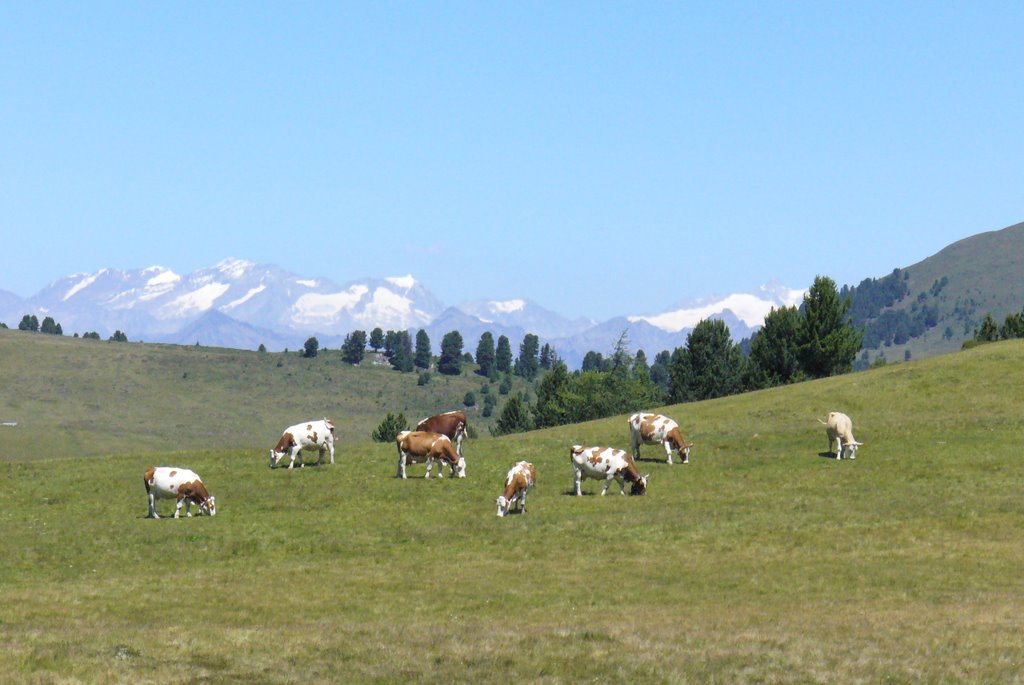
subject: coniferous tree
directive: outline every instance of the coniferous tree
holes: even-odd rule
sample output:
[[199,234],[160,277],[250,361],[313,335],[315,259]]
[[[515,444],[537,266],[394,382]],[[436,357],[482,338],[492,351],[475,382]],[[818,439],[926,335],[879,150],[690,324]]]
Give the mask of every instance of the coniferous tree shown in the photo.
[[377,442],[393,442],[396,440],[398,433],[409,429],[409,425],[403,413],[399,413],[395,416],[389,412],[385,418],[371,434],[372,439]]
[[426,370],[430,368],[432,359],[431,343],[428,334],[425,329],[420,329],[416,335],[414,365],[418,368]]
[[539,349],[539,339],[537,335],[533,334],[526,334],[520,346],[520,352],[519,356],[516,360],[514,370],[515,374],[520,376],[528,380],[532,380],[536,377],[539,370],[539,361],[538,357]]
[[812,378],[820,378],[850,371],[857,352],[861,347],[862,335],[846,317],[850,304],[850,299],[840,299],[835,282],[829,277],[817,276],[803,302],[801,324],[797,332],[797,354],[801,370]]
[[1024,312],[1020,313],[1011,313],[1005,318],[1004,323],[1000,328],[999,334],[1001,339],[1005,340],[1019,338],[1024,338]]
[[304,345],[304,351],[303,356],[307,358],[313,358],[317,356],[319,348],[319,343],[316,337],[309,337]]
[[997,324],[991,313],[987,313],[980,327],[974,331],[974,340],[981,342],[991,342],[999,339],[999,329]]
[[438,364],[437,372],[447,375],[460,375],[463,361],[462,356],[463,340],[461,334],[457,331],[452,331],[444,335],[441,346],[441,353]]
[[582,360],[581,371],[585,372],[592,371],[600,371],[604,366],[604,362],[603,355],[595,351],[588,351]]
[[116,330],[114,334],[107,340],[117,342],[127,342],[128,339],[126,334],[120,330]]
[[475,355],[476,361],[479,367],[477,373],[484,376],[489,377],[495,372],[496,354],[493,336],[490,331],[486,331],[481,336],[477,346]]
[[750,342],[750,364],[746,386],[752,388],[762,388],[788,384],[796,378],[799,368],[797,353],[797,335],[802,317],[796,307],[783,307],[779,309],[773,308],[765,318],[763,327],[754,334]]
[[39,332],[39,325],[38,318],[34,315],[25,314],[19,324],[19,330],[34,332]]
[[393,369],[403,372],[410,372],[414,370],[412,343],[407,330],[401,331],[388,331],[385,337],[385,353]]
[[571,393],[572,379],[564,363],[558,362],[554,368],[543,376],[537,388],[537,400],[533,409],[534,421],[536,428],[543,428],[561,425],[571,422],[572,411],[569,406],[573,400]]
[[365,357],[366,341],[366,331],[358,330],[348,334],[345,339],[341,349],[343,361],[353,365],[357,365],[361,363]]
[[495,367],[498,372],[507,373],[512,370],[512,353],[509,339],[504,335],[500,335],[497,342],[495,361]]
[[377,352],[384,347],[385,337],[384,332],[380,327],[376,327],[371,331],[369,339],[369,347],[375,352]]
[[497,436],[527,431],[532,429],[532,422],[529,415],[528,407],[517,396],[511,396],[504,405],[492,433]]

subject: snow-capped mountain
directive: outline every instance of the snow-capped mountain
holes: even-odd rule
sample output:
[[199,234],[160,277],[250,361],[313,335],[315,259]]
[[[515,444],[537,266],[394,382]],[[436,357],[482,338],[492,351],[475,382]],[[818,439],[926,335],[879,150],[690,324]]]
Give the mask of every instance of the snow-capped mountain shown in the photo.
[[609,353],[625,331],[633,351],[643,349],[651,359],[657,352],[685,345],[686,335],[703,318],[722,318],[736,340],[751,335],[771,308],[799,304],[804,293],[772,282],[753,294],[735,294],[682,303],[663,313],[626,315],[602,322],[567,318],[526,299],[468,301],[448,308],[411,275],[387,278],[364,278],[339,285],[326,279],[302,277],[275,266],[228,258],[213,266],[183,276],[161,265],[135,270],[102,269],[94,273],[79,273],[55,281],[27,301],[0,290],[0,320],[14,328],[25,313],[54,317],[66,333],[95,331],[106,338],[116,330],[126,331],[130,339],[253,349],[263,343],[269,350],[298,349],[311,334],[317,336],[322,347],[338,347],[346,334],[354,330],[427,330],[436,352],[445,333],[456,329],[462,334],[465,350],[473,353],[483,331],[508,337],[515,353],[525,333],[534,333],[553,346],[570,367],[577,367],[588,350]]

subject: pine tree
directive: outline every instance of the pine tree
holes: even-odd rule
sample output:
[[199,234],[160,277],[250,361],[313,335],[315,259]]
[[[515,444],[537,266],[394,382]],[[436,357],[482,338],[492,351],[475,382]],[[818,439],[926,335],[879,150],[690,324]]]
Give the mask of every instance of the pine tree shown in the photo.
[[536,376],[539,370],[539,362],[538,358],[539,346],[539,339],[537,335],[533,334],[526,334],[520,346],[520,353],[518,358],[516,359],[514,373],[528,380],[533,380]]
[[357,330],[348,334],[345,339],[341,349],[343,361],[353,365],[357,365],[361,363],[365,357],[366,341],[366,335],[365,331]]
[[389,412],[380,425],[371,433],[371,439],[377,442],[393,442],[396,440],[398,433],[409,429],[409,425],[403,413],[394,415]]
[[430,368],[432,359],[431,343],[428,334],[425,329],[420,329],[416,335],[414,365],[418,368],[426,370]]
[[529,415],[528,407],[517,396],[511,396],[505,404],[498,418],[492,433],[497,436],[527,431],[533,428]]
[[998,326],[991,313],[987,313],[980,327],[974,331],[974,340],[981,342],[991,342],[999,339],[999,331]]
[[802,304],[803,316],[797,334],[797,355],[801,369],[811,378],[820,378],[850,371],[854,360],[862,342],[862,332],[856,330],[846,316],[850,303],[849,299],[840,299],[834,281],[829,277],[817,276]]
[[319,343],[316,337],[309,337],[304,345],[304,351],[303,356],[307,358],[313,358],[317,356],[319,348]]
[[746,385],[750,388],[761,388],[787,384],[796,378],[799,368],[797,353],[797,334],[800,326],[801,316],[796,307],[783,307],[779,309],[773,308],[765,318],[763,327],[753,335],[750,344],[750,366]]
[[603,369],[604,363],[604,359],[601,353],[594,351],[588,351],[582,360],[581,371],[585,372],[592,371],[599,371]]
[[512,369],[512,353],[509,339],[504,335],[500,335],[497,342],[495,361],[495,367],[498,372],[505,373],[509,373]]
[[414,367],[413,359],[412,344],[408,331],[388,331],[385,337],[385,353],[393,369],[403,372],[412,372]]
[[496,370],[495,365],[496,357],[494,340],[491,332],[485,331],[481,336],[477,346],[475,355],[476,361],[479,367],[478,373],[489,378]]
[[537,428],[543,428],[562,425],[570,422],[572,414],[570,409],[567,405],[572,402],[571,393],[571,378],[564,363],[558,362],[554,368],[543,376],[537,388],[537,400],[533,409],[534,423]]
[[447,375],[458,375],[461,373],[463,340],[461,334],[457,331],[452,331],[444,335],[441,346],[441,354],[439,360],[437,369],[439,373]]
[[369,346],[374,352],[378,352],[384,345],[385,338],[383,330],[378,326],[371,331],[369,341]]

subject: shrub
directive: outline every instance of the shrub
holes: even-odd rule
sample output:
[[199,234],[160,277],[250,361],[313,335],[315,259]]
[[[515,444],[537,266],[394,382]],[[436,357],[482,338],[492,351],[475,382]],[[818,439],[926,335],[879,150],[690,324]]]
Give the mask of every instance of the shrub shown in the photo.
[[409,425],[406,419],[402,413],[395,415],[389,412],[383,421],[373,432],[371,436],[374,441],[379,442],[393,442],[399,433],[405,430],[409,430]]

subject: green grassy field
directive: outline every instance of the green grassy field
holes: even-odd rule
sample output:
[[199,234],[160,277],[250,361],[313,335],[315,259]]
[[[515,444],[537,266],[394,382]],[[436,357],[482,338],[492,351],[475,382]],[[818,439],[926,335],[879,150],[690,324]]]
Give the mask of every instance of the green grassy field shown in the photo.
[[[1024,472],[1023,343],[1010,342],[872,371],[713,401],[666,408],[696,444],[689,465],[666,466],[648,446],[640,468],[652,477],[647,497],[595,496],[599,484],[586,480],[583,498],[572,497],[568,449],[574,442],[628,447],[625,417],[502,438],[466,441],[467,479],[422,480],[423,465],[411,467],[409,481],[395,480],[395,448],[363,440],[343,443],[335,467],[269,470],[262,452],[249,449],[248,426],[239,425],[238,446],[182,452],[172,440],[83,459],[60,451],[61,436],[40,435],[39,454],[0,463],[0,521],[4,552],[0,557],[0,681],[39,683],[615,682],[646,683],[1014,683],[1024,674]],[[188,466],[199,472],[219,503],[216,518],[147,520],[142,472],[152,464]],[[498,519],[493,505],[509,465],[524,457],[536,463],[539,478],[526,514]],[[824,415],[833,408],[848,412],[863,446],[856,461],[825,459]],[[274,401],[255,389],[240,389],[239,403]],[[170,412],[156,432],[171,436],[177,418]]]
[[[388,412],[403,412],[410,422],[450,409],[465,409],[473,426],[485,436],[495,418],[481,418],[483,377],[465,370],[462,376],[450,377],[433,372],[429,385],[417,386],[417,374],[402,374],[368,362],[356,368],[341,361],[339,350],[327,350],[310,360],[296,353],[274,354],[219,348],[94,341],[0,329],[0,422],[18,422],[18,427],[0,432],[0,460],[86,456],[135,452],[233,448],[268,453],[286,427],[307,419],[328,417],[336,422],[340,443],[366,442]],[[466,410],[461,403],[469,390],[477,394],[477,406]],[[512,391],[524,389],[518,379]],[[493,383],[490,392],[498,393],[498,383]]]

